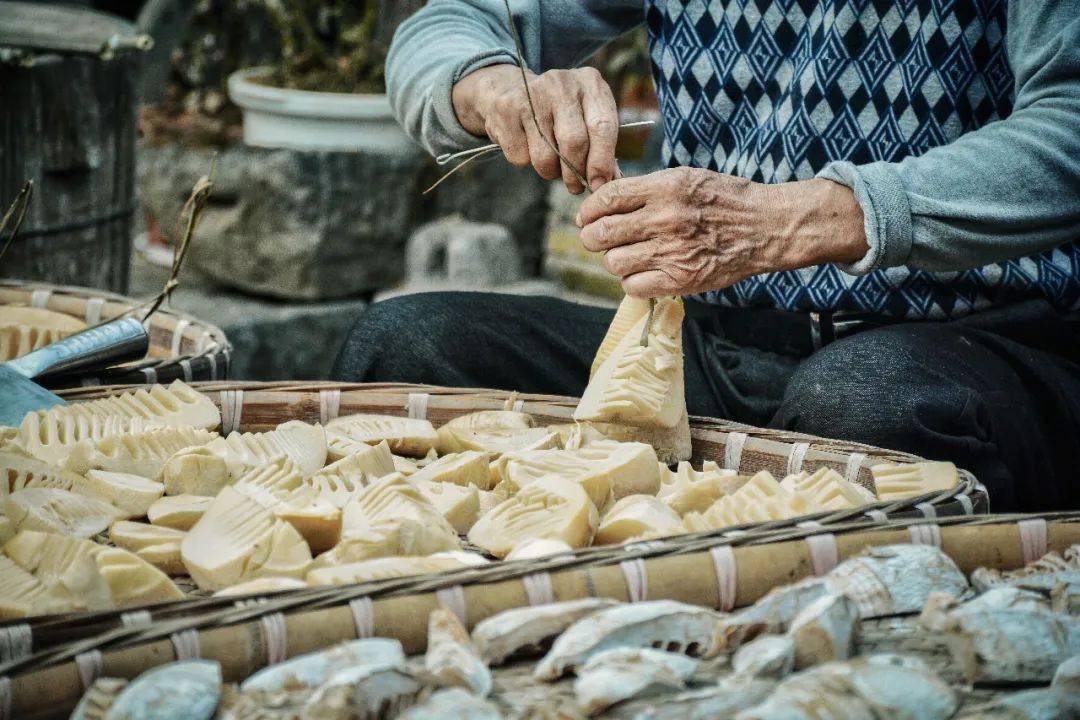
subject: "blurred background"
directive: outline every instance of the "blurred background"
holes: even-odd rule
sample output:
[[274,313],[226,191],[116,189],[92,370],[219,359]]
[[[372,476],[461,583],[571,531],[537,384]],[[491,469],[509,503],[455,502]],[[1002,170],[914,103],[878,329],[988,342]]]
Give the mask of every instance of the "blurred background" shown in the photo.
[[[178,235],[177,216],[195,181],[215,164],[214,191],[195,235],[172,306],[222,327],[233,345],[230,377],[237,379],[312,379],[325,377],[347,328],[366,305],[389,295],[451,288],[552,295],[611,305],[622,293],[590,253],[582,251],[572,219],[579,202],[559,184],[543,182],[529,169],[514,169],[498,154],[471,164],[426,195],[421,193],[445,171],[396,127],[384,94],[383,62],[396,26],[423,5],[422,0],[146,0],[65,2],[109,13],[155,41],[149,50],[75,57],[64,48],[7,49],[0,57],[0,203],[10,202],[23,178],[43,174],[23,238],[5,260],[0,275],[106,288],[137,298],[153,295],[165,281]],[[591,60],[613,86],[624,121],[658,118],[644,32],[628,34]],[[651,171],[658,166],[660,131],[648,128],[622,133],[618,157],[627,175]],[[65,151],[12,146],[18,128],[37,127]],[[50,155],[79,157],[51,162]]]

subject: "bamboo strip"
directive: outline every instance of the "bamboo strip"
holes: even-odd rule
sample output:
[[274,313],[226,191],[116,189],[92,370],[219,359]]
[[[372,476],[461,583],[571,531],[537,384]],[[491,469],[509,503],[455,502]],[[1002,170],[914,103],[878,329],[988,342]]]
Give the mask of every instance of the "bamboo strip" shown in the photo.
[[[1024,565],[1016,516],[941,525],[941,546],[966,574],[980,566],[1008,570]],[[736,606],[748,605],[774,587],[811,575],[812,563],[804,538],[734,547],[737,571]],[[74,663],[65,663],[11,677],[12,716],[31,719],[61,717],[71,710],[83,691]],[[714,607],[717,597],[716,581],[708,551],[699,551],[645,559],[650,599],[668,598]],[[226,681],[239,681],[261,667],[267,658],[258,621],[200,631],[201,656],[221,662]],[[435,592],[420,592],[411,595],[373,598],[375,636],[398,637],[409,653],[424,651],[427,615],[440,604]],[[328,646],[357,634],[347,606],[300,611],[286,617],[289,657]],[[619,565],[573,567],[550,575],[557,600],[595,595],[627,600],[629,594]],[[469,626],[504,609],[523,606],[528,602],[521,579],[508,579],[463,586]],[[166,639],[103,651],[103,667],[107,676],[131,677],[174,658],[172,646]],[[872,546],[910,542],[909,522],[901,527],[835,534],[840,560],[848,558]],[[1080,515],[1056,514],[1047,523],[1048,550],[1060,552],[1080,541]]]

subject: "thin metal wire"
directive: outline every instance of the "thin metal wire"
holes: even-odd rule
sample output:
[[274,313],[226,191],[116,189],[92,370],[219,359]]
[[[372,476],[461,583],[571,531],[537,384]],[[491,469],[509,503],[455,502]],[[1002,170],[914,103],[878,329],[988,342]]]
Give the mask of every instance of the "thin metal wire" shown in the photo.
[[[445,153],[436,157],[435,160],[438,165],[445,165],[456,159],[468,157],[478,154],[483,154],[499,148],[499,144],[494,143],[453,153]],[[619,129],[626,129],[638,127],[651,126],[656,124],[656,120],[643,120],[620,124]]]

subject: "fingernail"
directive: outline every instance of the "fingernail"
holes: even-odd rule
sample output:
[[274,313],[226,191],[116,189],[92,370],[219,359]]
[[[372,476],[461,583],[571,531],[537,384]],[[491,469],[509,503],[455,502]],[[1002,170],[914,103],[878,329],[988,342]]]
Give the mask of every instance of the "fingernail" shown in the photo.
[[595,192],[597,190],[604,184],[604,179],[598,176],[590,179],[590,186],[591,190]]

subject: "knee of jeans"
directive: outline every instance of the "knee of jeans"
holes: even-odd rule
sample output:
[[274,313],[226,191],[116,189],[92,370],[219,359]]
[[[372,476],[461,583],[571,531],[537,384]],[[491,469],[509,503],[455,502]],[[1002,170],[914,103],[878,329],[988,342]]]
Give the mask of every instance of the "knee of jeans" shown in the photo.
[[453,301],[441,293],[425,293],[400,296],[375,303],[363,312],[347,334],[333,371],[335,379],[352,381],[383,379],[378,377],[378,367],[389,366],[397,368],[410,367],[427,362],[434,354],[433,349],[444,345],[443,341],[453,325],[448,321],[453,317]]
[[887,328],[839,341],[818,352],[803,363],[791,378],[777,417],[777,424],[788,429],[828,438],[844,439],[877,445],[895,444],[914,423],[915,399],[912,395],[913,346],[906,334]]

